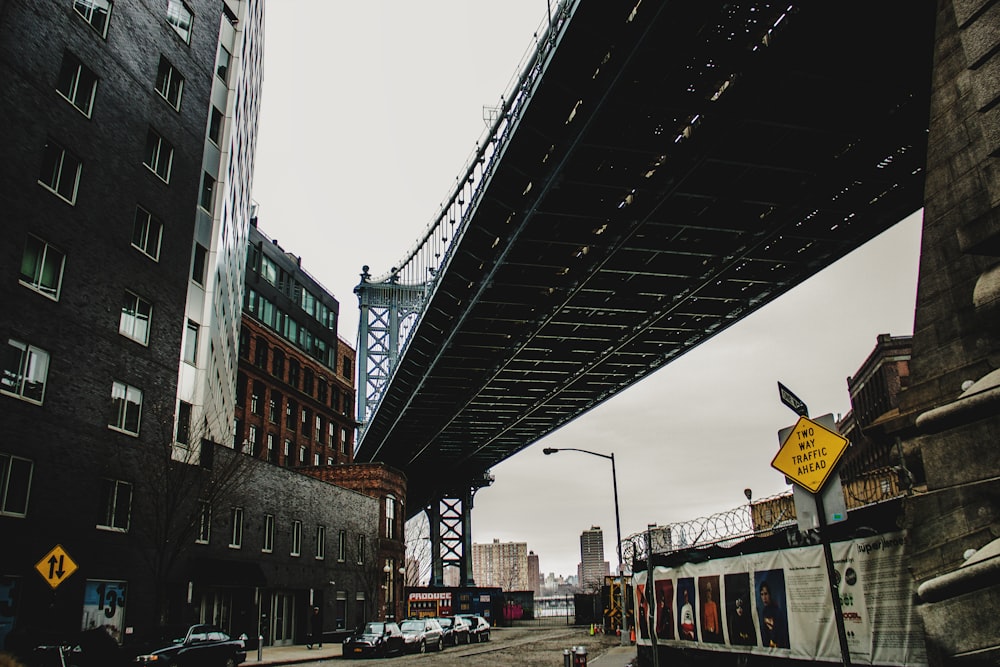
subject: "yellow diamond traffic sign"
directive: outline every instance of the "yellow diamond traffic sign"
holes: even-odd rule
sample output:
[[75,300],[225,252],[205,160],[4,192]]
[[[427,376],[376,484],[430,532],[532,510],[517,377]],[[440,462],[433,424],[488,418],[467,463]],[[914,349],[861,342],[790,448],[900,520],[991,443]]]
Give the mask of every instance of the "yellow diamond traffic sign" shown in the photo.
[[814,494],[819,492],[849,444],[848,440],[839,434],[803,416],[798,421],[786,438],[772,462],[771,466]]
[[35,566],[35,568],[54,590],[79,567],[75,563],[60,545],[56,545],[53,549],[44,556]]

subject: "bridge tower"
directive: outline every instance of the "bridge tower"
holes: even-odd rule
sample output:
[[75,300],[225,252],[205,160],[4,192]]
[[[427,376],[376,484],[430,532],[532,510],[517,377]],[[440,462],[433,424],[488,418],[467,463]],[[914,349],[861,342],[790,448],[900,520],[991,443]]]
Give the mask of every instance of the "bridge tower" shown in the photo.
[[368,423],[369,412],[374,409],[383,390],[388,383],[400,351],[401,341],[419,313],[425,300],[427,284],[401,284],[394,266],[388,280],[374,283],[370,281],[369,266],[362,267],[361,282],[353,289],[359,300],[360,314],[358,336],[358,381],[359,391],[357,413],[362,434]]
[[444,586],[444,568],[450,566],[459,567],[459,586],[475,586],[471,560],[472,553],[471,530],[471,513],[474,495],[477,490],[491,484],[495,477],[486,472],[482,477],[475,480],[461,494],[452,493],[440,498],[427,508],[430,530],[431,552],[431,575],[430,586],[437,587]]

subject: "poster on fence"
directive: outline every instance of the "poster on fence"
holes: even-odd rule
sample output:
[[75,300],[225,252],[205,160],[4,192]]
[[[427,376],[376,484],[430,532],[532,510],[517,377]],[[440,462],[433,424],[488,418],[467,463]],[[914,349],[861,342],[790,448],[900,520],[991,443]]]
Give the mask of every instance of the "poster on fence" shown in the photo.
[[[834,616],[829,579],[821,546],[809,546],[685,564],[678,567],[655,567],[653,577],[653,608],[648,616],[647,572],[637,573],[633,578],[636,619],[641,619],[637,640],[640,645],[652,645],[652,634],[659,645],[762,654],[796,659],[841,662],[841,650]],[[852,663],[869,665],[920,666],[927,664],[922,626],[912,604],[916,588],[903,563],[904,533],[893,533],[831,544],[837,586]]]

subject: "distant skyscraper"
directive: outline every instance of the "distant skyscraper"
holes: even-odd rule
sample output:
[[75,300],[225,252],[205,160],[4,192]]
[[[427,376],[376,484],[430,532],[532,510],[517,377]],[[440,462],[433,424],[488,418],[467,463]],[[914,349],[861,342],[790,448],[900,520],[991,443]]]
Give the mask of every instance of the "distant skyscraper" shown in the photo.
[[533,551],[529,551],[527,559],[527,566],[529,589],[533,591],[536,596],[541,595],[541,580],[538,557]]
[[599,526],[592,526],[592,528],[583,532],[580,537],[581,553],[581,561],[579,574],[581,587],[587,589],[602,585],[604,581],[604,577],[610,574],[609,564],[604,560],[603,532]]

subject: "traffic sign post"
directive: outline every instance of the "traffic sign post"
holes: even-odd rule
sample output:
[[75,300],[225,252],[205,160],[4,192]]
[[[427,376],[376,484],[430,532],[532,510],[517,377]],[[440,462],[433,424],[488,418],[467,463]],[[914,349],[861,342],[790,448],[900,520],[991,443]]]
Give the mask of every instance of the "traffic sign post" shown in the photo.
[[78,567],[61,545],[57,545],[48,552],[34,567],[54,590],[67,578],[75,572]]
[[795,483],[813,494],[817,510],[818,527],[825,559],[843,665],[851,667],[850,653],[839,592],[834,574],[835,570],[827,529],[827,519],[821,491],[849,444],[848,440],[838,433],[827,428],[816,421],[808,419],[807,413],[802,415],[783,440],[778,453],[771,462],[772,467],[783,473]]

